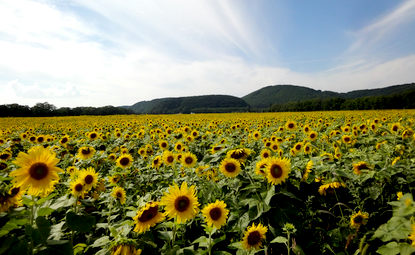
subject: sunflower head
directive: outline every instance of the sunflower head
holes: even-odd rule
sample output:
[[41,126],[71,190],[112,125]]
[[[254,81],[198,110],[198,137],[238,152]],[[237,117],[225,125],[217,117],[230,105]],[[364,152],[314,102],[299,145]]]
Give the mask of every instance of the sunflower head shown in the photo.
[[134,231],[139,233],[143,233],[145,232],[158,223],[163,221],[165,218],[164,214],[159,211],[159,203],[157,202],[148,202],[145,206],[139,209],[136,216],[133,219],[136,225],[135,226]]
[[248,227],[244,234],[243,240],[242,241],[242,245],[246,250],[257,249],[261,247],[262,245],[262,241],[267,237],[265,236],[268,229],[268,228],[260,223],[256,226],[254,222],[252,225]]
[[240,173],[241,169],[241,165],[239,161],[233,158],[226,158],[221,162],[220,167],[220,171],[227,177],[231,177],[231,178],[235,177]]
[[71,182],[70,185],[71,193],[74,197],[79,198],[79,197],[83,198],[85,194],[86,190],[85,186],[80,178],[78,178],[78,179]]
[[194,166],[197,162],[197,156],[190,152],[186,152],[182,154],[181,161],[182,165],[183,165],[190,168]]
[[353,164],[353,170],[355,174],[359,175],[361,174],[361,170],[369,170],[370,168],[369,164],[363,161],[360,161],[360,162]]
[[167,165],[173,165],[174,161],[175,161],[175,157],[174,153],[170,152],[172,151],[165,150],[163,153],[162,159],[163,157],[163,162]]
[[83,184],[84,184],[85,188],[87,191],[91,189],[97,185],[98,181],[98,173],[96,173],[94,168],[90,167],[86,168],[88,169],[84,169],[79,172],[79,177]]
[[131,166],[133,162],[133,157],[129,154],[122,154],[116,161],[116,165],[122,168],[127,168]]
[[184,223],[188,220],[194,218],[198,210],[199,204],[198,200],[196,196],[195,186],[188,187],[187,182],[183,182],[180,188],[175,184],[172,186],[170,186],[168,192],[164,193],[162,198],[160,204],[165,206],[166,215],[170,218],[175,218],[178,224]]
[[92,158],[96,150],[93,147],[89,146],[82,146],[84,147],[80,147],[78,151],[78,157],[84,160]]
[[9,174],[14,177],[13,182],[22,189],[27,191],[28,195],[41,196],[45,196],[54,190],[54,186],[59,180],[58,172],[62,172],[62,170],[55,165],[60,161],[55,156],[55,154],[42,146],[31,147],[28,153],[20,152],[13,163],[21,167]]
[[223,201],[219,201],[217,200],[213,203],[209,204],[203,208],[202,213],[204,215],[206,222],[208,226],[214,226],[218,229],[220,229],[226,222],[229,211],[230,210],[226,209],[226,205]]
[[114,188],[113,189],[111,195],[113,197],[120,202],[121,205],[125,204],[126,198],[126,193],[124,189],[124,188],[118,186]]
[[291,170],[291,164],[289,159],[285,158],[279,158],[273,157],[269,159],[266,170],[268,182],[274,184],[272,185],[276,185],[280,184],[286,180]]
[[359,209],[359,212],[356,213],[351,216],[350,221],[350,226],[353,228],[360,228],[361,225],[365,225],[367,222],[368,217],[369,219],[369,214],[365,212],[361,212]]

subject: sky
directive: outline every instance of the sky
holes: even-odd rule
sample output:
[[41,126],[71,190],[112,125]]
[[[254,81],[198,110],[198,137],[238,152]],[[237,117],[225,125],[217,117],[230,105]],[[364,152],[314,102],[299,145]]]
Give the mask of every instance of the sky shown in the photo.
[[302,1],[296,0],[113,0],[88,1],[82,0],[0,0],[0,104],[15,103],[32,106],[39,102],[47,102],[59,107],[122,105],[131,105],[140,101],[158,98],[215,94],[223,94],[241,97],[265,86],[283,84],[299,85],[321,90],[344,92],[360,89],[380,88],[392,85],[415,82],[415,0],[345,0],[341,1],[325,0]]

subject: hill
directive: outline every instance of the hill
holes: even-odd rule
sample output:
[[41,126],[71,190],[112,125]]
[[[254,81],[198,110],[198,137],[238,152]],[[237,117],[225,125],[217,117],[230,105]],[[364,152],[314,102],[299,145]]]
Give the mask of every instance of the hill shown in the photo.
[[357,90],[345,93],[341,93],[330,91],[322,91],[300,86],[290,85],[277,85],[264,87],[247,95],[242,98],[250,105],[253,110],[269,109],[273,105],[277,104],[280,105],[288,103],[315,100],[321,100],[333,98],[352,99],[367,97],[380,96],[386,96],[401,93],[415,88],[415,82],[410,84],[396,85],[383,88],[373,89]]
[[202,113],[225,112],[232,112],[249,111],[249,105],[243,100],[237,97],[225,95],[205,95],[203,96],[180,97],[172,98],[162,98],[149,101],[142,101],[130,106],[125,107],[138,114],[161,114],[184,113]]

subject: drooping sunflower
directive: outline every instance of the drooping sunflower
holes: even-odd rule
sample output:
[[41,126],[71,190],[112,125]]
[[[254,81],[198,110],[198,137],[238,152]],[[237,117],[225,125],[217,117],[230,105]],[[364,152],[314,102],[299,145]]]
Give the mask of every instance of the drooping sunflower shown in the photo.
[[119,201],[121,205],[125,204],[126,198],[126,193],[124,189],[124,188],[118,186],[114,188],[113,189],[111,195],[113,197]]
[[268,228],[260,223],[256,226],[254,222],[252,225],[248,227],[245,233],[243,238],[242,243],[243,248],[247,250],[256,249],[260,248],[262,245],[262,241],[266,238],[266,234],[268,230]]
[[116,161],[116,165],[122,168],[127,168],[131,166],[133,162],[133,157],[129,154],[122,154]]
[[353,228],[360,228],[361,225],[365,225],[367,222],[368,217],[369,219],[369,214],[365,212],[361,212],[360,209],[358,212],[353,214],[350,219],[350,227]]
[[184,154],[183,152],[181,159],[181,163],[185,166],[189,168],[193,167],[197,162],[197,156],[190,152],[185,152]]
[[174,152],[173,154],[171,151],[165,150],[163,153],[163,157],[162,155],[163,161],[164,163],[169,166],[173,165],[173,164],[175,160]]
[[161,200],[160,204],[165,206],[166,215],[170,218],[175,218],[178,224],[184,223],[188,220],[194,218],[197,212],[199,205],[198,200],[196,196],[195,186],[188,187],[187,182],[183,182],[180,188],[175,184],[172,186],[170,186],[168,192],[165,192]]
[[9,176],[13,176],[15,185],[26,191],[26,188],[29,195],[40,196],[45,196],[54,190],[54,186],[59,180],[58,172],[62,172],[63,170],[55,166],[60,161],[55,156],[55,154],[42,146],[37,146],[30,149],[28,153],[20,152],[13,163],[21,167],[20,168],[11,172]]
[[85,169],[80,171],[79,173],[79,177],[82,181],[85,187],[85,191],[86,189],[87,191],[96,186],[98,182],[98,173],[96,173],[94,168],[90,167],[88,167],[85,171]]
[[231,178],[235,177],[240,173],[241,169],[241,165],[239,161],[233,158],[226,158],[221,162],[219,170],[227,177],[231,177]]
[[133,245],[127,243],[125,244],[120,244],[116,245],[111,248],[111,255],[141,255],[142,251],[141,249],[138,249]]
[[217,200],[213,203],[211,203],[206,206],[202,209],[202,214],[204,215],[206,222],[208,226],[214,226],[218,229],[220,229],[226,222],[229,211],[226,207],[226,202]]
[[82,146],[84,147],[80,147],[78,151],[78,157],[84,160],[91,158],[94,154],[96,150],[93,147],[89,146]]
[[333,183],[328,183],[320,186],[318,191],[320,194],[325,196],[329,193],[333,193],[335,189],[337,189],[341,187],[345,187],[347,186],[343,183],[337,182],[331,182]]
[[268,162],[266,170],[268,182],[274,184],[272,185],[276,185],[280,184],[286,180],[291,170],[291,164],[289,159],[285,158],[281,158],[271,157]]
[[266,177],[267,173],[266,172],[267,165],[269,160],[269,158],[264,158],[266,159],[263,159],[256,163],[255,172],[258,175],[262,175],[260,176]]
[[138,210],[137,214],[133,219],[136,225],[133,231],[140,233],[144,233],[145,232],[158,223],[164,221],[165,217],[163,213],[159,212],[159,203],[157,202],[148,202],[145,206]]
[[309,173],[311,173],[313,166],[313,161],[311,160],[310,159],[306,165],[305,171],[302,178],[302,181],[306,181],[308,179]]
[[355,174],[359,175],[361,174],[361,170],[367,169],[371,169],[370,168],[369,164],[363,161],[360,161],[360,162],[353,164],[353,170]]
[[0,155],[0,160],[6,161],[12,157],[12,153],[10,151],[6,150],[5,150],[1,152]]
[[245,148],[241,148],[237,149],[234,149],[227,152],[227,158],[232,158],[237,160],[241,163],[244,163],[249,156],[252,152],[252,150]]
[[84,183],[82,182],[84,181],[79,178],[70,183],[71,193],[74,197],[79,198],[79,197],[83,198],[85,194],[86,189]]

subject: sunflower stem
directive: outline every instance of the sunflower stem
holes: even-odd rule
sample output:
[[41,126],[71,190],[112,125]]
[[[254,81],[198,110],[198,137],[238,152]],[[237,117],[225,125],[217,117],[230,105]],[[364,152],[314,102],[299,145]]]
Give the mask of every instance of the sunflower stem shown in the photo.
[[[336,189],[334,189],[335,196],[338,203],[340,203],[340,202],[337,195]],[[340,213],[341,211],[342,218],[344,218],[344,216],[342,210],[341,205],[339,205]]]
[[175,221],[173,227],[172,243],[172,247],[173,249],[174,245],[176,237],[177,225]]
[[[254,182],[249,172],[247,170],[246,173],[248,177],[248,178],[250,181],[253,186],[254,184]],[[255,194],[257,195],[258,201],[262,201],[263,200],[261,196],[258,192],[259,191],[255,190]]]
[[211,254],[212,244],[211,246],[212,242],[212,237],[211,239],[212,234],[212,230],[210,228],[209,232],[209,236],[208,249],[208,254],[211,255]]

